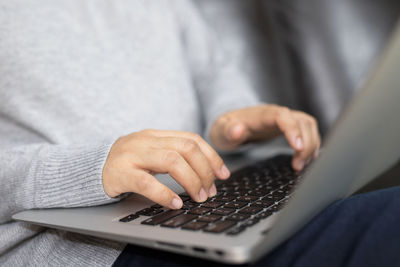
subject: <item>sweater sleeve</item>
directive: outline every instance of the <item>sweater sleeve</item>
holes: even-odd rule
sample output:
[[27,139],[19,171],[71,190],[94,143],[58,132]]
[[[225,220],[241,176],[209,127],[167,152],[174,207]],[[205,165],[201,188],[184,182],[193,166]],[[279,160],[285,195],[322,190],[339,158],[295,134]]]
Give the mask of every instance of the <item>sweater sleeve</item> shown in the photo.
[[254,88],[250,84],[248,78],[240,68],[240,64],[237,57],[230,55],[220,44],[217,37],[203,19],[196,6],[190,1],[181,1],[179,6],[176,7],[181,30],[182,41],[187,54],[188,64],[191,70],[193,80],[203,112],[205,121],[205,131],[204,136],[208,138],[209,131],[216,118],[229,111],[256,105],[262,103]]
[[1,149],[0,152],[0,223],[10,220],[12,214],[27,209],[88,206],[104,204],[118,200],[109,197],[105,194],[102,183],[102,170],[111,145],[104,144],[75,146],[42,144],[33,144]]

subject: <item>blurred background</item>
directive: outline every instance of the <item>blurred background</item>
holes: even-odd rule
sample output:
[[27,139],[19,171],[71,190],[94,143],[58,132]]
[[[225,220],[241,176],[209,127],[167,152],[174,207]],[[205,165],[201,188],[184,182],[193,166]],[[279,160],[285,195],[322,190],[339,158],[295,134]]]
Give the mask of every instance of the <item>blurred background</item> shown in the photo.
[[245,73],[264,101],[284,105],[307,112],[315,116],[319,121],[321,133],[325,134],[328,128],[334,121],[343,107],[362,85],[374,63],[387,42],[400,14],[400,0],[305,0],[301,1],[279,0],[202,0],[195,2],[211,29],[215,30],[216,36],[229,55],[239,59],[241,70]]

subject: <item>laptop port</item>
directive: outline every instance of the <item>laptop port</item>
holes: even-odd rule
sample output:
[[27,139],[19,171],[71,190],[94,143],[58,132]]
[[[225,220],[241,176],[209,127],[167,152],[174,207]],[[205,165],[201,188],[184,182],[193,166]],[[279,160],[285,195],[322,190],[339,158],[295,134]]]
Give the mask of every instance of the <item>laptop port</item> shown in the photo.
[[207,250],[204,248],[198,247],[194,247],[192,248],[194,252],[205,253],[207,253]]
[[225,255],[224,251],[218,250],[216,250],[215,252],[218,256],[222,256],[221,257]]

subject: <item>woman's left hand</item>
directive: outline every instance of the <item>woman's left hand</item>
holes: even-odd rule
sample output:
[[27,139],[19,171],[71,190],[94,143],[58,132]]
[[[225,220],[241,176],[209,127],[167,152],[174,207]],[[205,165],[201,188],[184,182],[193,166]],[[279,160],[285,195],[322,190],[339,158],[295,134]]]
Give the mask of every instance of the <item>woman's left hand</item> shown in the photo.
[[302,170],[307,163],[314,157],[317,157],[321,142],[317,122],[315,118],[303,112],[289,109],[289,108],[276,105],[265,104],[257,106],[231,111],[220,116],[213,125],[210,132],[210,139],[215,148],[222,150],[231,150],[244,143],[269,140],[283,134],[295,152],[292,163],[293,168],[298,171]]

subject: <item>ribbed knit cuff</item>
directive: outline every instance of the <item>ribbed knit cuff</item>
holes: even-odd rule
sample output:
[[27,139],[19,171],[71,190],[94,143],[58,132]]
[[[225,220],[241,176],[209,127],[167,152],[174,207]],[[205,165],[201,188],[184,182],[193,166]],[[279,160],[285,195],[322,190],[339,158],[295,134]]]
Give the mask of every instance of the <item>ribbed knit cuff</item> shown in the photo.
[[56,146],[58,145],[45,148],[40,151],[39,160],[30,175],[35,175],[34,179],[29,179],[34,181],[34,199],[36,208],[69,207],[90,206],[104,204],[119,200],[117,199],[108,197],[104,191],[102,180],[102,173],[103,167],[108,155],[111,145],[71,146]]

